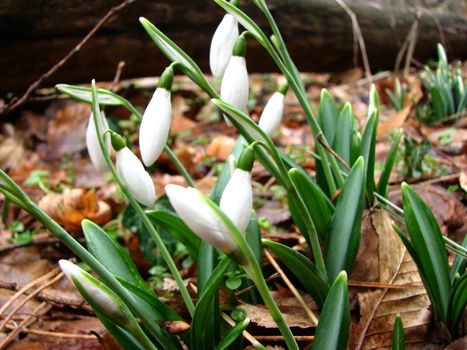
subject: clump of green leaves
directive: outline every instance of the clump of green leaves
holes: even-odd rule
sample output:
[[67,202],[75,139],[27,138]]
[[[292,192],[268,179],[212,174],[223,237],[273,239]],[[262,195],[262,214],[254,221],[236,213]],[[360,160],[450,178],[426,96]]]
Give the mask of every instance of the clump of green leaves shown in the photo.
[[32,242],[34,234],[38,231],[38,228],[32,229],[33,230],[28,229],[27,230],[25,226],[22,222],[14,220],[9,226],[8,229],[12,234],[12,238],[11,236],[10,240],[12,243],[23,244],[28,244]]
[[431,124],[443,122],[454,122],[464,116],[467,105],[467,94],[465,90],[464,81],[460,67],[453,68],[449,65],[445,51],[441,44],[438,44],[438,62],[435,71],[425,66],[425,73],[422,77],[424,87],[428,93],[428,100],[422,110],[416,105],[417,116],[421,121],[427,124]]

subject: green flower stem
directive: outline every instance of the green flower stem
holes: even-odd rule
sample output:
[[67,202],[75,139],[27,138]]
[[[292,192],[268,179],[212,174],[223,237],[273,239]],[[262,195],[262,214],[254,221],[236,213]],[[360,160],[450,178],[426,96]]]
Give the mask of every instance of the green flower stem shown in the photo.
[[200,194],[205,201],[224,223],[237,244],[237,249],[228,255],[243,267],[257,288],[271,315],[283,336],[289,350],[300,350],[293,335],[282,314],[274,300],[268,288],[261,270],[261,268],[245,238],[238,229],[227,216],[214,202],[204,195]]
[[282,315],[282,314],[272,296],[265,281],[262,273],[259,266],[255,259],[255,263],[245,268],[246,271],[249,271],[249,275],[266,305],[273,319],[278,327],[280,331],[283,336],[289,350],[299,349],[298,345],[288,325]]
[[92,106],[94,118],[94,123],[100,146],[107,164],[115,180],[127,198],[130,204],[136,212],[158,247],[159,251],[169,268],[176,282],[190,315],[192,316],[194,312],[194,305],[190,295],[185,285],[177,267],[159,234],[154,227],[139,204],[128,189],[126,185],[120,177],[115,167],[105,146],[100,127],[97,120],[97,117],[100,113],[95,82],[93,79],[92,84]]
[[174,152],[171,149],[168,145],[165,145],[164,148],[165,151],[169,157],[175,165],[180,173],[183,177],[189,186],[195,188],[196,186],[193,179]]

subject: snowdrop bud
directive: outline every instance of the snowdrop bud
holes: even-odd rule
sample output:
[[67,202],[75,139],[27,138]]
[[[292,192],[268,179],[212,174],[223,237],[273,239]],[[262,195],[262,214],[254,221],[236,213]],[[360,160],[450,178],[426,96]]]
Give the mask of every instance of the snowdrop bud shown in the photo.
[[267,103],[260,117],[259,122],[259,126],[269,137],[276,131],[279,126],[283,116],[285,95],[288,88],[288,84],[284,84],[280,89],[273,94]]
[[173,77],[173,68],[169,66],[161,76],[158,86],[144,113],[139,132],[139,142],[142,160],[144,164],[148,167],[152,165],[158,158],[162,152],[167,141],[170,129],[172,115],[171,96],[170,90],[172,85]]
[[115,293],[102,283],[82,269],[69,261],[60,259],[59,264],[63,272],[66,276],[75,286],[83,297],[93,308],[121,326],[126,327],[131,321],[131,316],[130,312]]
[[248,146],[243,152],[238,162],[238,167],[234,171],[225,188],[221,197],[220,203],[220,207],[224,212],[239,229],[243,233],[245,232],[250,219],[252,209],[253,197],[251,180],[251,176],[250,172],[254,161],[254,151],[253,146]]
[[[86,143],[88,152],[92,163],[96,170],[101,173],[106,171],[108,168],[103,154],[101,150],[93,118],[93,114],[91,113],[88,124],[86,132]],[[97,121],[99,125],[99,128],[102,132],[110,128],[109,127],[104,112],[101,112],[100,119],[99,116]],[[108,152],[110,149],[110,139],[107,134],[104,138],[105,142],[105,146]]]
[[232,55],[232,50],[239,35],[237,20],[230,14],[226,14],[217,28],[211,41],[210,54],[210,67],[214,78],[221,79],[224,73],[230,58]]
[[112,132],[111,137],[112,145],[116,152],[116,163],[118,172],[128,187],[129,190],[137,200],[139,202],[149,207],[150,207],[154,204],[156,197],[154,185],[150,176],[145,170],[143,165],[137,157],[126,147],[124,142],[120,135]]
[[[223,77],[220,94],[222,100],[232,105],[242,111],[246,109],[248,100],[249,84],[245,58],[246,50],[246,39],[241,35],[237,40],[234,46],[231,57],[228,64]],[[228,126],[230,124],[226,119]]]
[[197,190],[193,188],[186,188],[176,185],[166,185],[165,190],[171,204],[180,217],[190,228],[194,232],[202,239],[224,253],[228,254],[236,250],[237,246],[228,229],[220,218],[209,206],[202,197],[202,194]]

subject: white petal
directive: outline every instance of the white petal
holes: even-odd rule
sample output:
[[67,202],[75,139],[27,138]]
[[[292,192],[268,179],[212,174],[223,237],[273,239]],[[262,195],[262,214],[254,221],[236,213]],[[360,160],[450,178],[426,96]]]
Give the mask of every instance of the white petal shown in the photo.
[[89,297],[92,297],[92,301],[99,305],[100,309],[102,309],[98,311],[104,312],[107,316],[112,315],[121,314],[120,306],[117,303],[110,295],[96,285],[89,279],[93,279],[93,277],[85,271],[76,265],[66,260],[61,259],[59,262],[60,267],[66,276],[74,285],[76,280],[84,290],[85,290]]
[[285,96],[279,92],[275,92],[271,97],[267,103],[260,117],[259,126],[269,137],[276,131],[279,126],[283,116],[284,102]]
[[220,96],[222,100],[232,105],[242,111],[246,110],[248,99],[249,88],[248,71],[247,73],[245,58],[238,56],[232,56],[230,59],[222,80]]
[[250,172],[242,170],[237,168],[228,182],[225,188],[220,201],[220,207],[224,212],[240,230],[243,234],[245,232],[250,219],[252,208],[253,197],[252,193],[251,176]]
[[214,78],[218,79],[222,78],[230,58],[232,56],[232,52],[235,42],[239,35],[238,24],[237,20],[231,14],[226,14],[217,28],[211,41],[210,54],[210,67]]
[[236,248],[236,244],[229,231],[222,221],[201,197],[199,191],[193,188],[186,188],[175,185],[166,185],[165,190],[172,206],[180,217],[190,228],[194,232],[202,239],[221,251],[228,254]]
[[139,132],[139,141],[141,154],[144,164],[148,167],[152,165],[158,158],[162,152],[167,141],[170,129],[172,110],[170,98],[171,95],[169,91],[163,88],[157,88],[144,113]]
[[138,158],[126,147],[116,152],[116,156],[117,170],[127,185],[130,191],[139,202],[149,207],[151,207],[154,203],[156,198],[154,184],[149,174],[145,171],[144,167]]
[[[86,143],[88,152],[92,163],[95,168],[98,172],[105,172],[108,168],[104,157],[100,147],[94,123],[93,118],[93,114],[91,113],[88,124],[86,132]],[[98,120],[99,126],[101,131],[105,131],[108,127],[107,121],[105,117],[102,112],[101,118]],[[110,139],[108,135],[106,135],[105,140],[106,147],[109,152],[110,149]]]

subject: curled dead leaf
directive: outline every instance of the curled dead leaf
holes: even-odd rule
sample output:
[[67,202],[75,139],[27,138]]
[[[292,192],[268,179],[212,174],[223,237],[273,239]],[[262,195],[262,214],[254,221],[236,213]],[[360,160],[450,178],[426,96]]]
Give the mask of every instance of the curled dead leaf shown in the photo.
[[98,201],[95,193],[90,191],[86,191],[82,189],[66,189],[61,193],[51,193],[42,198],[39,202],[39,207],[43,210],[67,230],[71,232],[79,232],[81,229],[81,220],[88,219],[100,225],[110,221],[111,217],[111,209],[109,205],[102,201]]
[[166,329],[172,334],[176,334],[184,332],[191,328],[191,325],[183,321],[165,321],[159,323],[160,326]]

